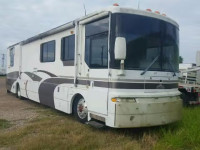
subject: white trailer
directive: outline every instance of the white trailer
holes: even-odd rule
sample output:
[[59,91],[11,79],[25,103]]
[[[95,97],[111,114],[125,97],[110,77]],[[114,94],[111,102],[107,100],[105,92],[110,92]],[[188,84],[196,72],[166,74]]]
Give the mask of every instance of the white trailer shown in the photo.
[[180,64],[179,67],[180,72],[179,76],[179,90],[182,94],[181,93],[181,98],[182,98],[185,105],[193,105],[200,104],[200,51],[197,51],[196,56],[196,64]]
[[[180,69],[179,86],[179,90],[182,94],[181,93],[181,98],[182,98],[185,105],[189,105],[200,104],[200,67],[199,67],[192,65],[189,67],[189,65],[180,64]],[[187,65],[189,68],[186,67]]]
[[5,60],[6,56],[5,54],[0,54],[0,76],[5,76],[6,74],[6,64]]
[[197,51],[196,56],[196,64],[199,68],[200,66],[200,51]]
[[74,114],[79,121],[93,123],[98,122],[114,128],[121,128],[153,126],[168,124],[180,120],[181,116],[182,103],[178,89],[179,26],[176,22],[166,16],[146,11],[137,10],[130,8],[116,7],[112,7],[88,15],[23,41],[12,46],[8,47],[7,84],[7,88],[8,92],[16,93],[19,98],[24,97],[64,112],[70,114]]

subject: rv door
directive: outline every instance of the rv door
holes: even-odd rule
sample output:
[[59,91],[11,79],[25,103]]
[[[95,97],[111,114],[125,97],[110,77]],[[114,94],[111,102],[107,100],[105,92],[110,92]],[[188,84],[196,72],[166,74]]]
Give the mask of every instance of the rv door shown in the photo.
[[86,65],[81,67],[85,70],[84,76],[87,78],[89,84],[88,91],[89,89],[87,101],[86,100],[89,111],[90,111],[102,114],[107,114],[107,108],[108,86],[108,45],[109,37],[108,39],[109,33],[108,34],[109,28],[109,17],[108,16],[98,19],[96,19],[86,24],[84,24],[82,30],[86,32],[82,32],[83,38],[85,43],[83,44],[84,46],[82,49],[84,50],[83,55],[84,53],[83,64]]

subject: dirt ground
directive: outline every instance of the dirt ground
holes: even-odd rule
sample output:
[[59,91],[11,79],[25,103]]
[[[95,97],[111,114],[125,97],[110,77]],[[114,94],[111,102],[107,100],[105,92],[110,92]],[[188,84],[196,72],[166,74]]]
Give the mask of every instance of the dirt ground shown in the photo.
[[35,109],[36,108],[36,104],[35,103],[28,100],[21,100],[17,98],[16,97],[14,94],[8,93],[6,91],[6,81],[5,77],[0,77],[0,119],[5,119],[11,122],[11,124],[16,125],[12,127],[15,128],[21,126],[27,122],[37,117],[38,114]]

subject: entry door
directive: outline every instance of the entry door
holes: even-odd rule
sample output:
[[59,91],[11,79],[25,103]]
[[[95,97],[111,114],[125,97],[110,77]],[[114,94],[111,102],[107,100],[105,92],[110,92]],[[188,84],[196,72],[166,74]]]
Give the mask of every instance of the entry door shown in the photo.
[[90,86],[90,102],[92,110],[99,113],[106,114],[107,114],[107,107],[108,87],[108,35],[107,33],[103,33],[103,34],[96,35],[89,38],[86,40],[90,40],[90,44],[89,53],[90,59],[88,60],[89,68],[90,68],[88,74],[89,74]]
[[88,79],[90,82],[88,97],[87,102],[88,100],[88,107],[89,111],[90,111],[102,114],[107,114],[108,92],[108,38],[109,22],[109,18],[105,17],[92,22],[85,25],[85,56],[84,61],[86,64],[88,69],[87,72]]

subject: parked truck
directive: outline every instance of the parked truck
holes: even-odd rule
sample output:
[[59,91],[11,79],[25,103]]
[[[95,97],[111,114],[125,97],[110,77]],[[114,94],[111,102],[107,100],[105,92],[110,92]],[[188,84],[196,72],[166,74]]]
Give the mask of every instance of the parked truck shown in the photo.
[[180,64],[179,67],[180,71],[179,82],[179,90],[182,94],[181,93],[181,97],[183,100],[184,105],[189,105],[200,104],[200,51],[197,52],[196,60],[196,64]]

